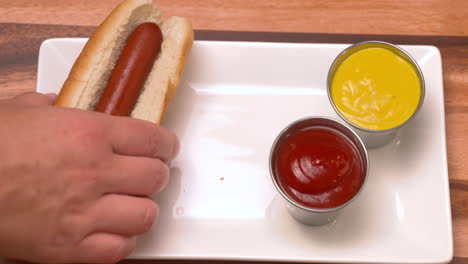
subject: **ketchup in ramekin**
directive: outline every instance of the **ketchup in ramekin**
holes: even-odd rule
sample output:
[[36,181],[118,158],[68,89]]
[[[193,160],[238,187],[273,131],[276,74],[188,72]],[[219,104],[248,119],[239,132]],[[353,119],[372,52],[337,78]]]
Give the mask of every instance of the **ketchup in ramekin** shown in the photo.
[[288,136],[279,146],[276,162],[276,172],[281,186],[291,198],[303,205],[316,208],[333,208],[345,203],[353,197],[359,190],[364,180],[363,169],[363,164],[356,148],[353,143],[341,133],[333,129],[323,126],[318,126],[297,131]]
[[[368,170],[368,159],[366,150],[358,135],[350,128],[342,123],[332,119],[320,117],[313,117],[296,121],[281,132],[273,145],[270,160],[270,169],[275,186],[289,203],[290,209],[299,210],[301,216],[297,217],[298,213],[292,212],[295,217],[305,223],[320,224],[326,222],[334,217],[334,213],[349,203],[357,196],[365,182]],[[317,219],[317,214],[324,219]]]

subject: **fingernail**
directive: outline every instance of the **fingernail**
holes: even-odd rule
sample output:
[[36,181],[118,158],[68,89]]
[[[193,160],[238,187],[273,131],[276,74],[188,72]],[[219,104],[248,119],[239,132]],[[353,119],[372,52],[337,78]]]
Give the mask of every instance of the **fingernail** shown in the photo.
[[145,214],[144,218],[143,223],[147,230],[151,229],[152,225],[153,225],[155,216],[154,215],[153,210],[149,208],[147,208],[145,212]]

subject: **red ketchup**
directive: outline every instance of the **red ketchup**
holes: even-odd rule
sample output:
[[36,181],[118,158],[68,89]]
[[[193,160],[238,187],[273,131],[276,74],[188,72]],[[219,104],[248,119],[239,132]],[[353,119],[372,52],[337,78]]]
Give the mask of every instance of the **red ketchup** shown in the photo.
[[352,199],[354,195],[358,192],[364,180],[363,169],[363,161],[355,145],[341,133],[331,128],[322,126],[318,126],[293,132],[285,138],[278,147],[277,157],[275,163],[276,172],[281,188],[295,201],[307,207],[318,208],[333,208],[341,205]]

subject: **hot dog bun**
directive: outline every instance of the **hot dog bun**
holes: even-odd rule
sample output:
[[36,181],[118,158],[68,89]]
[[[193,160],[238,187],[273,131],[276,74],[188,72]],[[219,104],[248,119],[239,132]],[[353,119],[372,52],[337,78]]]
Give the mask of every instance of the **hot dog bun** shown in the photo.
[[113,10],[91,36],[73,66],[68,77],[64,83],[56,101],[54,105],[90,110],[94,109],[105,87],[116,62],[129,36],[138,25],[147,22],[157,23],[161,29],[164,39],[162,43],[161,50],[146,80],[142,91],[130,116],[159,124],[166,108],[179,83],[185,63],[193,42],[194,35],[190,20],[180,17],[172,17],[163,22],[159,10],[151,0],[125,0]]

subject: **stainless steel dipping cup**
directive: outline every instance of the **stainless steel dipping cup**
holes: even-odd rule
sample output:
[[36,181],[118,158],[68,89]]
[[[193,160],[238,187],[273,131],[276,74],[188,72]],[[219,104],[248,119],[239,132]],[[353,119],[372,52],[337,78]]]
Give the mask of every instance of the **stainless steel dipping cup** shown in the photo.
[[[344,50],[336,57],[331,66],[328,73],[327,84],[327,91],[329,99],[335,111],[340,117],[343,120],[352,127],[354,131],[358,133],[367,148],[376,148],[384,145],[393,139],[398,132],[414,118],[422,106],[425,95],[425,84],[423,74],[416,61],[411,56],[411,55],[401,48],[393,44],[380,41],[367,41],[352,45]],[[331,91],[333,78],[336,71],[342,63],[350,56],[356,52],[364,49],[378,47],[387,49],[393,52],[414,66],[418,75],[421,85],[421,97],[418,105],[411,117],[399,126],[383,130],[374,130],[361,127],[349,121],[346,117],[342,115],[336,106],[331,95]]]
[[[308,117],[295,121],[282,130],[275,140],[271,149],[269,161],[271,178],[276,188],[281,195],[283,197],[289,212],[295,219],[302,223],[309,225],[323,225],[336,218],[336,217],[345,207],[351,203],[358,197],[365,185],[369,171],[369,161],[367,151],[363,143],[359,137],[350,127],[343,123],[333,119],[325,117]],[[363,182],[356,194],[349,200],[343,204],[337,207],[324,209],[320,208],[312,208],[303,205],[291,198],[283,189],[283,188],[279,182],[279,178],[276,172],[276,161],[278,152],[278,148],[291,133],[314,127],[327,127],[339,132],[351,142],[356,147],[362,163],[363,172]]]

